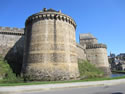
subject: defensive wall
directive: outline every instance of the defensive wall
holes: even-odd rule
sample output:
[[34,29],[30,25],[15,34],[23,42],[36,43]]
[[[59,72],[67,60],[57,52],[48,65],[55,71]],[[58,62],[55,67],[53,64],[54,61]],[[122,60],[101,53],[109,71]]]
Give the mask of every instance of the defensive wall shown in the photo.
[[[22,65],[23,57],[23,52],[24,48],[23,50],[24,44],[24,28],[16,28],[4,27],[0,27],[0,54],[9,62],[13,69],[16,73],[20,73]],[[106,67],[109,67],[109,65],[107,57],[107,49],[106,45],[102,44],[100,44],[86,45],[88,46],[76,43],[76,47],[77,57],[79,60],[87,60],[91,62],[97,66],[98,68],[100,65],[101,70],[102,68],[106,71],[108,71],[110,70]],[[13,67],[16,66],[18,67]],[[21,61],[18,61],[19,60]],[[17,70],[19,71],[16,71]]]
[[98,42],[96,38],[92,35],[88,33],[89,34],[80,34],[80,44],[76,44],[75,34],[76,24],[74,20],[71,17],[64,14],[60,11],[56,11],[51,9],[48,10],[44,9],[44,10],[38,13],[32,15],[26,20],[25,27],[25,31],[24,28],[20,28],[0,27],[0,53],[8,62],[12,68],[15,73],[20,74],[22,68],[22,73],[23,73],[25,77],[31,76],[33,79],[30,80],[47,80],[45,79],[52,80],[58,80],[73,79],[78,77],[78,71],[77,60],[87,60],[94,64],[105,72],[105,74],[110,74],[110,72],[107,53],[107,49],[106,45],[102,44],[98,44]]
[[77,61],[76,45],[75,34],[76,25],[73,19],[70,17],[64,14],[59,11],[56,11],[52,9],[47,9],[49,10],[44,9],[44,10],[38,13],[32,15],[27,19],[25,24],[26,32],[25,31],[26,38],[24,52],[24,60],[22,69],[23,75],[27,78],[31,80],[63,80],[76,79],[79,77],[79,73]]
[[[0,27],[0,53],[9,63],[13,69],[14,72],[18,74],[20,73],[22,65],[23,60],[24,44],[24,28],[16,28],[4,27]],[[87,45],[83,45],[81,41],[81,44],[76,43],[76,47],[77,57],[79,60],[87,60],[91,62],[101,69],[102,69],[106,72],[104,73],[110,73],[109,69],[109,65],[107,55],[107,49],[106,45],[102,44],[96,44],[90,45],[92,44]]]
[[22,28],[16,28],[4,27],[0,27],[0,55],[2,55],[8,62],[12,68],[14,72],[18,74],[20,73],[23,60],[23,55],[24,39],[24,29]]
[[89,62],[93,64],[97,67],[101,69],[103,72],[104,70],[105,75],[108,75],[112,72],[110,72],[108,59],[107,52],[107,46],[105,44],[99,43],[98,42],[97,38],[92,35],[93,34],[88,33],[84,34],[80,34],[79,40],[80,38],[80,45],[81,45],[86,48],[85,49],[86,58]]
[[95,67],[97,67],[104,71],[105,75],[109,75],[111,73],[109,68],[109,64],[107,54],[107,46],[104,44],[90,44],[92,45],[88,45],[87,44],[86,49],[85,51],[87,56],[86,56],[88,61],[89,61],[93,64],[97,66]]
[[77,50],[77,59],[80,60],[87,60],[85,51],[86,47],[86,45],[83,46],[77,43],[76,42]]

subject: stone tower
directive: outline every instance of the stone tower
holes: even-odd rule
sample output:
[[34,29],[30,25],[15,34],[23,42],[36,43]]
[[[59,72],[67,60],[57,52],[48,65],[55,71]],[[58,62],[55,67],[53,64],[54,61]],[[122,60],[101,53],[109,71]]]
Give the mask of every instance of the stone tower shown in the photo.
[[85,52],[86,51],[87,60],[89,61],[96,66],[96,67],[100,69],[104,72],[105,76],[109,76],[111,73],[109,64],[108,60],[107,51],[107,46],[104,44],[90,44],[92,45],[87,45],[86,48]]
[[79,41],[80,39],[80,43],[83,47],[86,43],[86,45],[93,44],[97,44],[98,42],[96,38],[91,34],[89,33],[85,33],[87,34],[80,34]]
[[25,39],[24,58],[22,72],[25,78],[29,79],[30,80],[63,80],[76,79],[79,75],[78,67],[77,62],[76,44],[75,35],[76,24],[74,20],[70,17],[62,13],[60,12],[62,11],[56,11],[52,9],[48,9],[48,11],[45,7],[41,12],[32,15],[26,20],[25,27]]
[[87,34],[80,34],[80,44],[84,47],[85,46],[86,47],[85,50],[86,55],[86,59],[93,64],[98,68],[102,70],[107,77],[110,73],[111,73],[108,60],[107,50],[107,46],[105,44],[101,44],[97,42],[97,40],[94,36],[89,33]]

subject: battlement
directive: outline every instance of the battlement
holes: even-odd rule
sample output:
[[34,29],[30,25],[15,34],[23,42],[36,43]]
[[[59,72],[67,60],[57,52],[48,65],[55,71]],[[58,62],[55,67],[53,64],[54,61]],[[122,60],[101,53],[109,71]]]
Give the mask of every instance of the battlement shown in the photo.
[[0,27],[0,34],[4,34],[13,35],[24,35],[24,28],[17,28],[5,27]]
[[27,25],[32,22],[38,20],[51,19],[60,20],[68,22],[68,23],[73,25],[74,27],[75,28],[76,28],[76,24],[74,20],[69,16],[68,16],[64,14],[60,12],[62,11],[56,11],[52,9],[48,9],[48,11],[46,8],[45,10],[38,13],[34,14],[29,17],[28,18],[26,21],[25,25]]
[[90,49],[99,48],[106,48],[107,50],[107,46],[104,44],[89,44],[91,45],[86,45],[86,49]]

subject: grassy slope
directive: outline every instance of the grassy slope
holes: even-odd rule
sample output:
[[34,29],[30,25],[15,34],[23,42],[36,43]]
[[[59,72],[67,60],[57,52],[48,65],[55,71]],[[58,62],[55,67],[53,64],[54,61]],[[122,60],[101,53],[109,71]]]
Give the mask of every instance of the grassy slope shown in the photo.
[[95,67],[96,66],[87,61],[79,60],[78,63],[80,75],[81,79],[90,78],[96,78],[103,77],[104,73],[104,72],[99,69]]
[[95,81],[110,80],[117,79],[121,79],[125,78],[125,76],[112,78],[101,78],[103,74],[103,72],[102,72],[94,66],[89,63],[86,61],[82,62],[84,61],[80,61],[79,64],[80,75],[83,79],[84,76],[84,79],[80,80],[63,81],[46,81],[30,82],[23,82],[21,78],[15,78],[14,74],[13,74],[11,69],[10,68],[7,63],[2,60],[0,62],[1,66],[0,67],[2,69],[1,72],[2,73],[6,73],[8,74],[8,78],[4,79],[5,80],[0,80],[0,86],[13,86],[26,85],[30,85],[45,84],[52,84],[63,83],[67,83],[80,82]]

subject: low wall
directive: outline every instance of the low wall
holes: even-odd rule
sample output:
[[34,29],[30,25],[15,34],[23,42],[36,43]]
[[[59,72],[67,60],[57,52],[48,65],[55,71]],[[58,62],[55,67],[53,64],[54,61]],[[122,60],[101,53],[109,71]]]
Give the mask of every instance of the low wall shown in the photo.
[[80,60],[86,60],[85,47],[86,46],[82,46],[79,44],[77,44],[77,58]]

